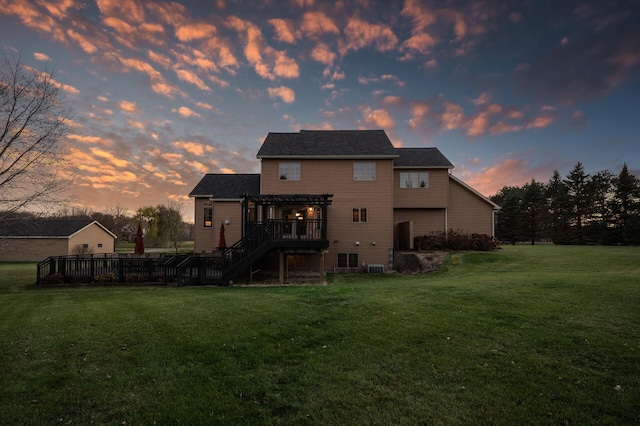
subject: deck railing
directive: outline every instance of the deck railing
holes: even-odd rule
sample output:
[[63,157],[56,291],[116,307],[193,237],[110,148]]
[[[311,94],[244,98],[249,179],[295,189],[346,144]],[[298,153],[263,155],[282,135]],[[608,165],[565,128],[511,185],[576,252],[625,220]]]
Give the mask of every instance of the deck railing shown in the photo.
[[176,277],[177,262],[183,260],[187,255],[166,255],[158,257],[149,257],[127,256],[112,254],[100,255],[57,256],[48,258],[37,265],[37,283],[42,284],[47,276],[55,276],[59,280],[69,283],[114,282],[167,282]]
[[233,245],[219,252],[206,255],[190,255],[184,254],[150,257],[116,254],[79,256],[66,256],[50,257],[37,265],[37,284],[42,283],[48,275],[65,282],[136,282],[140,281],[168,283],[176,279],[178,285],[201,284],[217,284],[227,282],[273,248],[286,245],[288,247],[297,246],[296,240],[303,245],[326,240],[326,222],[321,220],[270,220],[260,223],[247,223],[245,236]]

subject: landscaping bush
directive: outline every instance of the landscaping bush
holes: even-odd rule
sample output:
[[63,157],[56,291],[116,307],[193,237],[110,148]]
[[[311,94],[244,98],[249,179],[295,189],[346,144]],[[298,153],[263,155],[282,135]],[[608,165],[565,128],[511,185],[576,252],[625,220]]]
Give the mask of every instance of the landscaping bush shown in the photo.
[[99,275],[96,275],[94,279],[96,283],[116,282],[118,281],[118,277],[115,273],[111,272],[103,274]]
[[48,274],[40,279],[40,284],[47,285],[63,284],[64,282],[64,277],[60,274]]
[[452,230],[447,232],[441,231],[435,231],[428,235],[418,236],[414,238],[414,248],[418,250],[443,250],[466,251],[472,250],[477,251],[489,251],[496,250],[499,246],[499,242],[492,236],[485,234],[474,233],[470,234]]
[[129,283],[138,283],[147,281],[147,279],[144,274],[135,273],[131,273],[133,274],[129,274],[125,277],[125,281]]

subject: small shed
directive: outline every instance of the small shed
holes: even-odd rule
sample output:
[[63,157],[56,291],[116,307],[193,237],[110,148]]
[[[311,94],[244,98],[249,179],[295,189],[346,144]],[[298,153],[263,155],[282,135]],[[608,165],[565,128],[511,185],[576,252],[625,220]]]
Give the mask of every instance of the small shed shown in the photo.
[[79,254],[102,254],[115,252],[115,244],[117,237],[105,227],[95,220],[57,220],[51,219],[31,220],[11,220],[0,223],[0,261],[41,261],[51,256],[63,256]]

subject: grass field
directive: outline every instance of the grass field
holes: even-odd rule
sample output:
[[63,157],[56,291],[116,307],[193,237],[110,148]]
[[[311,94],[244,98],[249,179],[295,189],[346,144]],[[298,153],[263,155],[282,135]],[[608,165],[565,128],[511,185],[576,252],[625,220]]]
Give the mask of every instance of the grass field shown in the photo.
[[508,246],[496,253],[452,254],[440,273],[419,276],[375,275],[337,275],[325,286],[249,288],[80,287],[76,288],[34,288],[35,265],[0,263],[0,424],[365,424],[396,425],[409,424],[574,424],[640,424],[640,248],[608,247]]

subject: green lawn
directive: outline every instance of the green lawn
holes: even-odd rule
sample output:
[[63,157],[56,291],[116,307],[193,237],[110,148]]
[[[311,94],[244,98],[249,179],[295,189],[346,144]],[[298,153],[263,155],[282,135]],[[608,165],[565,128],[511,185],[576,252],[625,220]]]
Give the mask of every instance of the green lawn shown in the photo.
[[212,288],[116,287],[36,288],[34,264],[0,264],[0,424],[318,424],[412,425],[417,424],[640,424],[640,248],[606,247],[508,246],[496,253],[452,254],[440,273],[419,276],[337,275],[326,286],[253,288],[226,287]]

